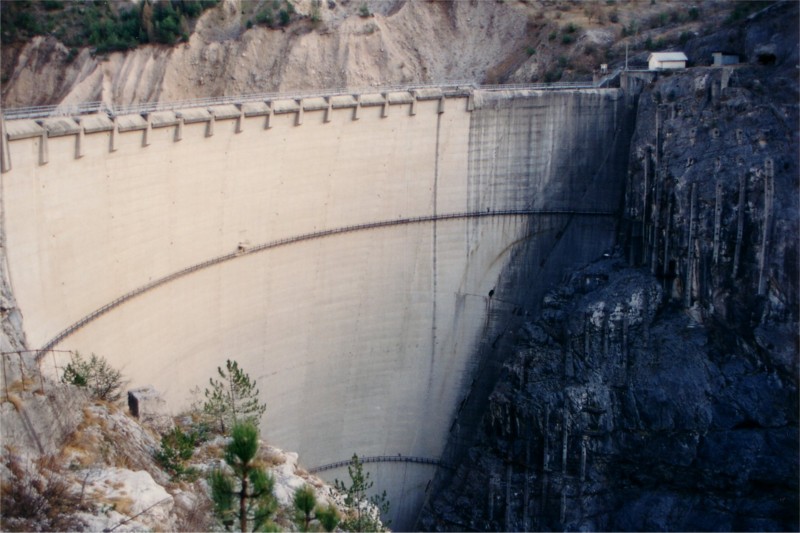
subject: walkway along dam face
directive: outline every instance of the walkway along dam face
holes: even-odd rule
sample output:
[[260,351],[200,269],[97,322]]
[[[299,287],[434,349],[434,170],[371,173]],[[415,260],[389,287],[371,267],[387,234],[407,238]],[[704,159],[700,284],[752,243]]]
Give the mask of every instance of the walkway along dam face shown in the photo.
[[613,245],[625,178],[632,112],[620,89],[514,90],[427,88],[418,90],[273,99],[137,113],[5,120],[3,125],[2,198],[5,261],[29,346],[100,353],[129,378],[131,387],[152,384],[175,412],[188,405],[192,388],[203,387],[226,358],[236,359],[256,380],[267,407],[261,433],[276,446],[299,452],[301,462],[328,479],[347,477],[341,462],[353,455],[388,459],[369,463],[376,489],[389,492],[394,529],[411,528],[436,471],[450,466],[443,456],[449,438],[470,425],[470,406],[499,364],[495,347],[513,325],[536,311],[530,304],[568,269],[594,259]]

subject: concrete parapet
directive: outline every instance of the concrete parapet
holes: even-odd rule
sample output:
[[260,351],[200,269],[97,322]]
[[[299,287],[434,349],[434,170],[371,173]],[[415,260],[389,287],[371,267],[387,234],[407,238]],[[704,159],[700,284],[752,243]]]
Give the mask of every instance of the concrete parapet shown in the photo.
[[410,104],[416,99],[410,92],[406,91],[401,92],[390,92],[386,93],[386,98],[388,102],[392,105]]
[[54,117],[52,118],[48,118],[38,121],[47,132],[47,135],[52,138],[66,135],[77,134],[81,129],[78,123],[74,119],[65,117]]
[[292,99],[290,100],[274,100],[272,103],[272,111],[274,114],[278,114],[297,113],[300,108],[300,106],[297,100]]
[[442,90],[438,88],[422,88],[414,91],[417,99],[420,100],[437,100],[443,97],[444,94]]
[[305,98],[301,100],[302,104],[303,111],[314,111],[327,110],[329,106],[327,99],[322,97],[312,97],[310,98]]
[[115,117],[118,127],[119,133],[137,130],[145,130],[148,126],[148,120],[140,115],[136,114],[134,115],[123,115]]
[[44,132],[44,128],[34,120],[30,119],[22,119],[20,120],[16,120],[4,121],[7,138],[11,141],[35,137],[40,137]]
[[114,127],[114,121],[104,114],[95,114],[91,115],[84,115],[77,118],[76,120],[87,134],[107,131],[111,131]]
[[171,111],[160,111],[147,114],[147,116],[149,123],[152,128],[158,128],[174,126],[178,125],[179,119],[175,112]]
[[208,110],[200,108],[188,108],[190,109],[180,110],[175,112],[175,116],[183,119],[185,125],[199,122],[209,122],[213,116]]
[[386,100],[383,94],[379,93],[370,93],[361,95],[360,100],[360,105],[363,107],[378,106],[382,106],[385,104]]
[[226,105],[220,105],[209,107],[208,110],[215,118],[217,120],[223,120],[238,119],[241,113],[240,108],[233,104],[228,104]]
[[241,109],[244,113],[245,117],[263,116],[269,114],[270,110],[270,105],[265,101],[258,101],[256,102],[246,102],[241,105]]
[[356,107],[357,103],[357,98],[353,95],[338,95],[332,96],[330,98],[331,105],[333,109],[351,108]]

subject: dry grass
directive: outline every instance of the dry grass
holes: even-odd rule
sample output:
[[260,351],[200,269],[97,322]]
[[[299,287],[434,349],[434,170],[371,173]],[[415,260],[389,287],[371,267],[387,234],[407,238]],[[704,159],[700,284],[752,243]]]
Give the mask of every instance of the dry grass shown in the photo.
[[3,456],[3,463],[11,475],[3,481],[1,489],[2,495],[0,502],[2,513],[0,520],[0,529],[6,531],[77,530],[83,526],[83,522],[74,516],[75,511],[85,510],[78,495],[74,494],[70,484],[64,480],[55,457],[44,457],[31,464],[25,465],[22,459],[6,450]]
[[31,377],[26,377],[25,379],[19,380],[14,381],[7,389],[7,393],[22,392],[34,392],[34,388],[35,389],[39,387],[39,382]]
[[17,396],[14,394],[8,393],[7,396],[7,400],[14,405],[15,408],[17,412],[22,412],[23,408],[23,404],[21,399]]
[[108,498],[107,503],[112,504],[115,510],[123,515],[132,516],[133,512],[134,501],[131,497],[127,496],[116,496],[114,497]]

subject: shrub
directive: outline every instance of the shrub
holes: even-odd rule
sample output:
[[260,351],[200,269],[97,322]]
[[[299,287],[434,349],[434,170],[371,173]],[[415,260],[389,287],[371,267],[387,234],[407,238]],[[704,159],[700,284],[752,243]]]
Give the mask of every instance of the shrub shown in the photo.
[[321,0],[312,0],[311,5],[310,19],[312,23],[317,24],[322,21],[321,12]]
[[532,56],[536,54],[536,50],[533,46],[530,46],[526,47],[526,52],[528,56]]
[[546,72],[544,78],[544,83],[552,83],[560,80],[563,74],[563,70],[555,68],[557,69],[551,69]]
[[75,352],[66,368],[62,376],[62,381],[80,387],[87,388],[91,396],[97,399],[110,402],[115,402],[121,399],[123,382],[121,372],[111,367],[104,358],[93,353],[88,361],[84,360],[80,353]]
[[572,35],[568,34],[563,34],[561,40],[562,44],[569,44],[573,42],[574,41],[574,37]]
[[287,26],[291,20],[291,16],[287,9],[283,9],[279,11],[279,17],[280,25],[283,26]]
[[325,532],[332,532],[338,525],[341,519],[338,509],[330,503],[324,507],[318,506],[315,510],[315,514]]
[[186,433],[180,427],[176,427],[161,437],[161,448],[154,453],[154,457],[160,465],[172,475],[174,479],[187,479],[191,480],[197,477],[198,473],[196,469],[189,467],[187,468],[185,464],[192,456],[196,447],[202,440],[201,435],[194,431]]
[[362,3],[360,7],[359,8],[359,16],[363,17],[365,18],[370,16],[371,14],[369,8],[366,3]]

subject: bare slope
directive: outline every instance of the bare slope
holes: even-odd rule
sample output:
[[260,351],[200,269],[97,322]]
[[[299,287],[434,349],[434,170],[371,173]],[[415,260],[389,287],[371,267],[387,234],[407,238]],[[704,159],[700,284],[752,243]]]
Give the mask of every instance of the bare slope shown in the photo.
[[148,44],[131,51],[93,56],[93,48],[68,47],[48,34],[2,47],[2,102],[5,107],[98,101],[120,104],[263,92],[465,80],[487,83],[553,81],[560,79],[589,79],[601,63],[623,62],[627,43],[632,55],[642,61],[650,49],[676,47],[690,35],[722,22],[736,3],[698,2],[695,11],[678,2],[558,2],[549,0],[505,2],[475,1],[433,2],[396,0],[322,2],[316,9],[310,0],[295,1],[292,21],[285,27],[273,29],[258,23],[258,16],[272,3],[265,1],[225,0],[202,15],[187,42],[173,46]]

